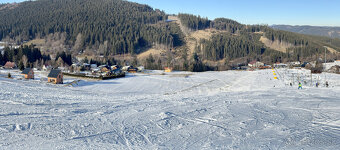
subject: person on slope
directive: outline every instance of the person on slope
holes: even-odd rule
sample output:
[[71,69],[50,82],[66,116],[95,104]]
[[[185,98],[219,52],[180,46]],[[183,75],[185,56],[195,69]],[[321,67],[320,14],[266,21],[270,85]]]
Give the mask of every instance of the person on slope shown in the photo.
[[302,85],[300,81],[299,83],[299,85],[298,89],[302,89]]

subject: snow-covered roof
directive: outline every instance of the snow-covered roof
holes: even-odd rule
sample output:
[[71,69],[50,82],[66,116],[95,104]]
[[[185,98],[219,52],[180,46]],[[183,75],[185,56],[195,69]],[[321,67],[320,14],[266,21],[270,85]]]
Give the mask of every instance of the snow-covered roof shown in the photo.
[[31,68],[25,68],[22,72],[21,74],[29,74],[29,72],[33,69]]
[[49,77],[53,78],[57,78],[58,76],[61,72],[62,71],[58,69],[55,69],[51,70],[51,71],[48,76]]
[[250,62],[248,63],[250,64],[254,64],[258,61],[252,61]]

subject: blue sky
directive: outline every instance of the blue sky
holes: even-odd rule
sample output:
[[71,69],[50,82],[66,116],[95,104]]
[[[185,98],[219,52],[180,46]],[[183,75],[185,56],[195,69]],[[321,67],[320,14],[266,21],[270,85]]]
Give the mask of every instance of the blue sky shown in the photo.
[[20,2],[25,1],[23,0],[0,0],[0,3],[7,3]]
[[[232,19],[245,24],[270,24],[268,25],[277,24],[302,25],[333,26],[340,26],[340,0],[128,0],[134,2],[151,5],[151,7],[160,9],[170,14],[176,14],[180,12],[185,13],[189,13],[212,19],[219,17],[223,17]],[[0,3],[15,2],[19,2],[24,0],[0,0]]]
[[166,13],[175,14],[182,12],[200,15],[212,19],[220,17],[230,18],[245,24],[270,24],[268,25],[277,24],[304,25],[333,26],[340,26],[340,0],[129,0],[136,2],[150,5],[151,6],[165,11]]

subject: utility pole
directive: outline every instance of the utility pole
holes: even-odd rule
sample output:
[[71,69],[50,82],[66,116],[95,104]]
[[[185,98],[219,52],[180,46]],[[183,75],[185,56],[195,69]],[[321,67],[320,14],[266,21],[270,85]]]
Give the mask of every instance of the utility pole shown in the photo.
[[311,86],[313,85],[313,81],[312,78],[313,80],[312,75],[312,69],[311,71]]
[[[324,45],[325,51],[325,60],[324,69],[326,69],[326,51],[327,47],[325,46]],[[325,85],[327,81],[326,80],[326,72],[325,75]]]
[[324,46],[325,50],[325,66],[326,64],[326,48],[327,50],[326,46]]

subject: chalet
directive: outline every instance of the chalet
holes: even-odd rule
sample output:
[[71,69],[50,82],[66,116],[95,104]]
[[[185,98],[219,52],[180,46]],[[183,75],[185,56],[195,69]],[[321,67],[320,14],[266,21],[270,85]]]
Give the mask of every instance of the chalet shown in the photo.
[[248,66],[240,66],[239,69],[242,70],[248,70],[249,69]]
[[137,68],[139,72],[143,72],[145,70],[144,66],[141,66],[137,67]]
[[276,68],[287,68],[288,65],[283,63],[275,63],[274,66]]
[[12,69],[17,67],[15,63],[13,62],[8,62],[10,61],[6,62],[6,64],[4,66],[5,69]]
[[91,64],[90,66],[91,70],[93,68],[97,68],[98,67],[97,64]]
[[270,69],[272,67],[269,65],[266,65],[258,67],[260,69]]
[[52,67],[49,65],[43,65],[42,70],[46,71],[51,69]]
[[76,68],[80,68],[81,66],[82,65],[78,63],[74,63],[70,66]]
[[300,67],[301,66],[301,62],[300,61],[296,61],[294,62],[290,62],[289,65],[293,67]]
[[61,71],[61,70],[56,69],[52,69],[48,76],[48,82],[50,82],[56,84],[63,84],[63,75]]
[[127,70],[133,66],[124,66],[120,69],[123,71],[129,71]]
[[258,68],[265,65],[264,64],[264,63],[257,61],[253,61],[249,63],[248,66],[254,68]]
[[112,69],[111,68],[105,65],[100,65],[102,66],[99,66],[101,72],[108,72]]
[[164,72],[172,72],[173,70],[173,68],[169,67],[165,67],[164,70]]
[[111,73],[112,74],[117,75],[121,75],[123,72],[119,69],[114,69],[116,70],[112,70]]
[[112,67],[111,65],[111,70],[115,70],[120,68],[119,67],[118,65],[113,65]]
[[72,72],[80,72],[81,69],[82,71],[81,65],[77,63],[75,63],[71,65],[70,70]]
[[335,60],[334,63],[335,65],[339,65],[340,67],[340,60]]
[[323,65],[324,71],[328,71],[330,69],[334,66],[340,66],[340,60],[336,60],[333,62],[323,63]]
[[83,63],[81,66],[82,70],[90,70],[91,69],[91,65],[86,63]]
[[338,65],[334,65],[336,66],[332,66],[330,69],[326,70],[331,73],[335,73],[339,74],[340,72],[340,66]]
[[27,68],[23,70],[21,74],[25,76],[23,77],[26,79],[34,79],[34,72],[32,68]]
[[92,74],[95,74],[100,72],[100,68],[92,68],[91,70]]
[[301,67],[305,67],[308,66],[309,62],[303,62],[301,65]]
[[138,69],[137,68],[129,67],[127,71],[127,72],[132,73],[137,73]]

